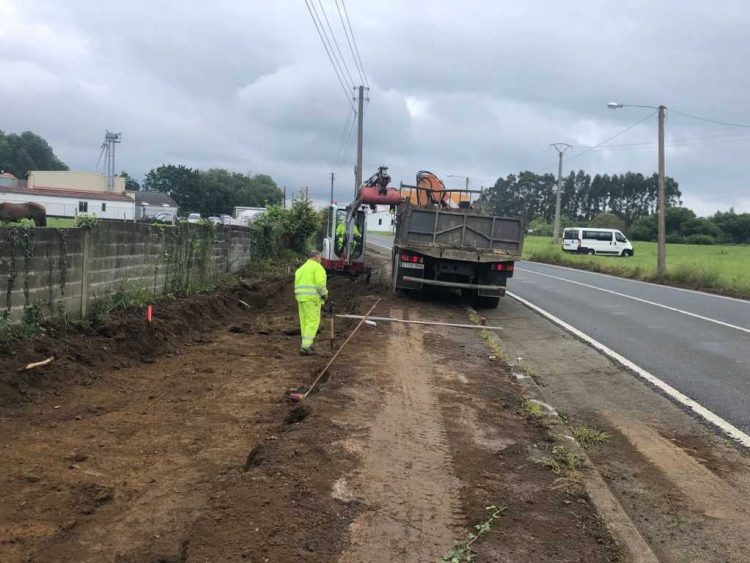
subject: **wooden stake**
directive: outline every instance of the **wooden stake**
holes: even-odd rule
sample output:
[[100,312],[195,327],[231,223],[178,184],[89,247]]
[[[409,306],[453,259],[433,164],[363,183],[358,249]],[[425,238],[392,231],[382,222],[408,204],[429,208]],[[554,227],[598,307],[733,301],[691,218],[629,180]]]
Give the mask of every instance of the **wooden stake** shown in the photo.
[[30,370],[35,368],[44,366],[49,364],[55,360],[55,356],[51,356],[46,359],[38,362],[29,363],[24,367],[19,369],[18,371],[23,371]]
[[[491,326],[468,324],[447,323],[435,321],[413,320],[400,319],[388,317],[366,317],[371,321],[395,322],[409,324],[413,324],[435,326],[441,326],[459,328],[474,329],[497,330],[504,330],[499,326]],[[359,315],[341,314],[337,314],[338,317],[353,319],[363,319],[365,318]]]
[[381,298],[378,298],[366,314],[362,318],[360,321],[352,331],[342,345],[336,352],[326,365],[321,371],[305,394],[301,398],[306,399],[307,397],[341,352],[354,335],[359,329],[381,300]]

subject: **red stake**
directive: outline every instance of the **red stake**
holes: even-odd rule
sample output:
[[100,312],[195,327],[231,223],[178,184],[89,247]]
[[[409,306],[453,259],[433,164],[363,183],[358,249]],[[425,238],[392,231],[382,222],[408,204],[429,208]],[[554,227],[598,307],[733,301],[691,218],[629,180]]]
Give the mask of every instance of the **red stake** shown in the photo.
[[148,322],[152,322],[153,314],[153,310],[152,305],[148,305],[147,308],[147,315],[146,313],[147,320]]

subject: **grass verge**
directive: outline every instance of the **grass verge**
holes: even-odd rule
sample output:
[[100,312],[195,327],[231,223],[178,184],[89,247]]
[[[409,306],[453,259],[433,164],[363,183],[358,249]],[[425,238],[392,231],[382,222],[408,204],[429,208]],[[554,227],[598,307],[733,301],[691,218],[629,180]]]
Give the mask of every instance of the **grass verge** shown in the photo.
[[635,255],[629,258],[570,254],[563,252],[559,246],[553,246],[551,238],[530,236],[525,239],[523,257],[527,260],[565,266],[639,280],[716,293],[746,299],[750,298],[750,245],[701,245],[667,244],[667,270],[665,276],[659,276],[656,271],[656,243],[633,242]]

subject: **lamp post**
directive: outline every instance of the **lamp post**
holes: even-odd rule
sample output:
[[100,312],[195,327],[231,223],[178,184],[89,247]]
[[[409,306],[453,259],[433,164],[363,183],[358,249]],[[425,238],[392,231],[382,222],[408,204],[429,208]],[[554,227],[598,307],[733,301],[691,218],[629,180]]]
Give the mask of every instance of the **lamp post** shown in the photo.
[[658,110],[658,224],[657,247],[657,271],[659,276],[665,275],[666,265],[665,216],[666,201],[665,188],[665,166],[664,143],[665,112],[667,108],[663,105],[656,106],[623,104],[618,102],[611,102],[606,105],[611,109],[617,109],[627,107],[640,107]]
[[[446,176],[448,177],[455,178],[461,178],[465,180],[465,188],[468,192],[470,178],[465,176],[457,175],[452,175],[450,174]],[[459,195],[459,201],[463,201],[463,195]],[[466,194],[469,199],[470,202],[471,198],[470,195]]]

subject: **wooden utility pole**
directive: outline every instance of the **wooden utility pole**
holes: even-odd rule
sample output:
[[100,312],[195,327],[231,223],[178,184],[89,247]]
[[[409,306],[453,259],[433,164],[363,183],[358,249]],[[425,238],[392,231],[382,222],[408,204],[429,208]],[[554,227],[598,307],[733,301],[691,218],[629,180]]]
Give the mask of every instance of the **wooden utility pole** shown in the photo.
[[665,113],[666,107],[662,105],[658,106],[658,118],[658,237],[657,271],[659,276],[663,276],[666,271],[666,250],[665,217],[666,202],[665,185],[665,154],[664,143]]

